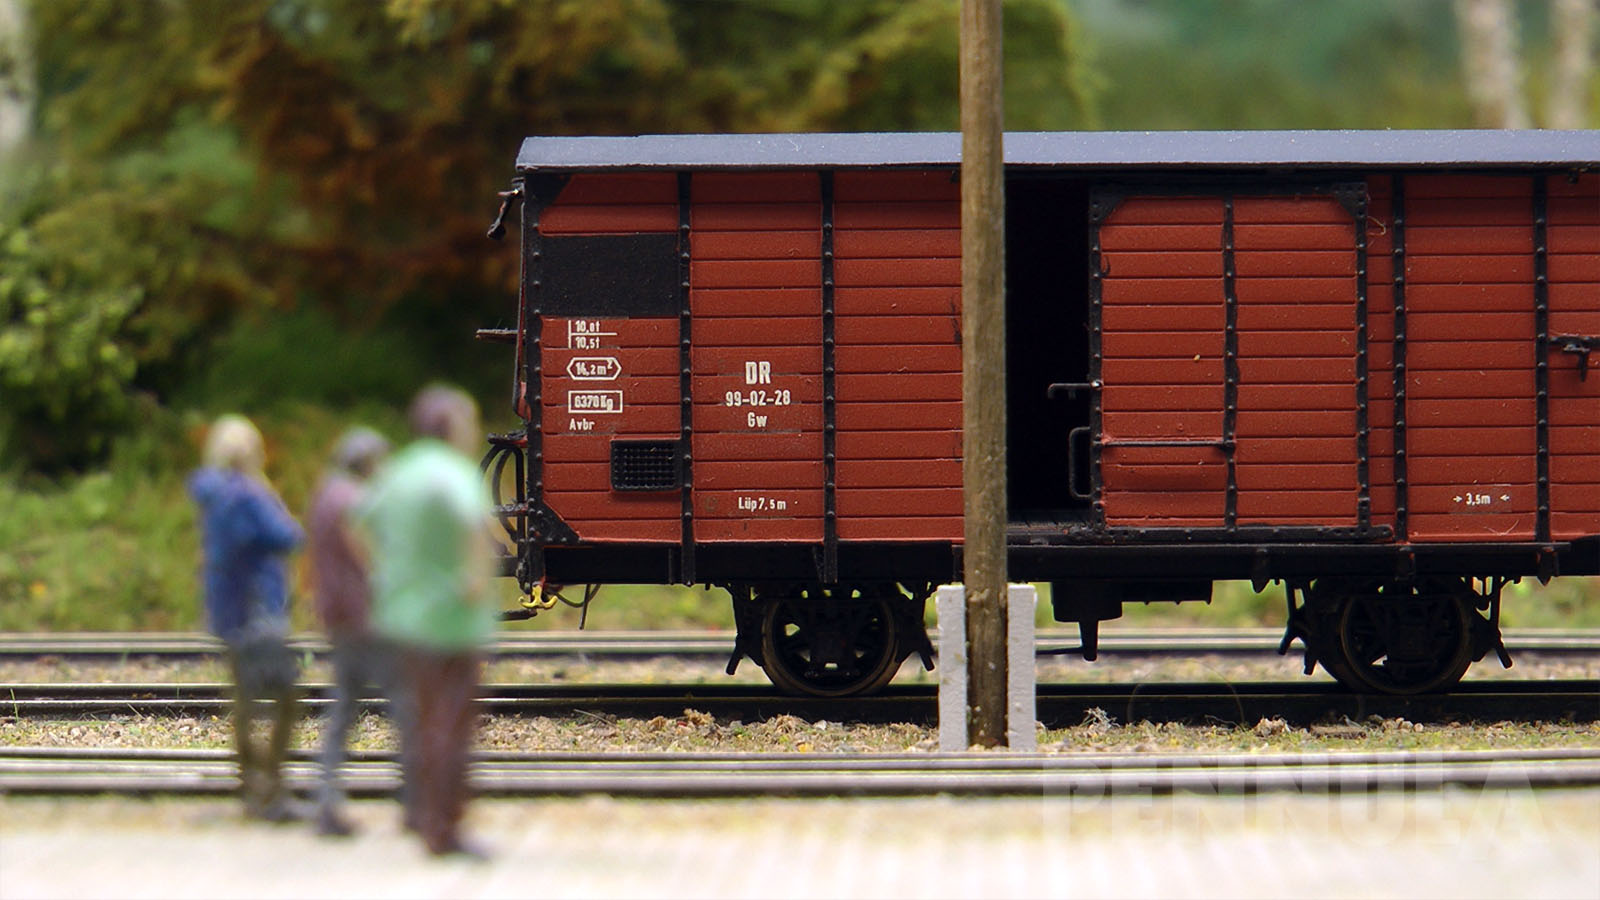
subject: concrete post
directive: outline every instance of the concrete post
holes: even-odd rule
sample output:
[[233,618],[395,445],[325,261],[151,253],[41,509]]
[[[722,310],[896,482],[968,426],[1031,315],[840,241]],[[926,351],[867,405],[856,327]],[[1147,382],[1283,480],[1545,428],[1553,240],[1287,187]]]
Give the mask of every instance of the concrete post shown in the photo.
[[[1038,593],[1032,585],[1014,584],[1008,586],[1009,610],[1006,650],[1007,678],[1007,746],[1012,750],[1030,752],[1037,748],[1036,722],[1035,613]],[[939,748],[941,752],[959,752],[969,748],[967,721],[967,680],[968,664],[965,622],[966,606],[964,586],[948,585],[939,588],[936,599],[939,634]]]
[[1034,752],[1037,748],[1036,659],[1035,622],[1037,591],[1032,584],[1010,584],[1008,588],[1009,601],[1007,625],[1007,701],[1008,707],[1007,730],[1007,744],[1010,749],[1022,752]]

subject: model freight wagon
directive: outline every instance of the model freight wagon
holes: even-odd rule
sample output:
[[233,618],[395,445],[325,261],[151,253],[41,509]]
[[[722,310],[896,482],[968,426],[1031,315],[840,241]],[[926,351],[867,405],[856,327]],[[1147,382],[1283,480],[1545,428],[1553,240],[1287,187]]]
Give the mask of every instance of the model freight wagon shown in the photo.
[[[1007,404],[1010,578],[1052,582],[1055,618],[1080,623],[1091,659],[1097,624],[1131,601],[1208,599],[1215,579],[1286,583],[1292,638],[1341,681],[1359,690],[1406,692],[1441,689],[1499,644],[1499,595],[1510,580],[1600,573],[1600,376],[1589,364],[1600,343],[1600,133],[1593,132],[1018,133],[1006,136],[1007,372]],[[886,683],[909,654],[929,652],[922,607],[934,584],[960,579],[962,534],[959,136],[949,133],[528,138],[516,162],[523,263],[514,397],[526,431],[494,438],[493,471],[514,463],[516,494],[501,508],[511,543],[507,564],[527,588],[600,583],[708,583],[732,593],[737,635],[731,667],[748,655],[782,688],[824,695],[866,691]]]

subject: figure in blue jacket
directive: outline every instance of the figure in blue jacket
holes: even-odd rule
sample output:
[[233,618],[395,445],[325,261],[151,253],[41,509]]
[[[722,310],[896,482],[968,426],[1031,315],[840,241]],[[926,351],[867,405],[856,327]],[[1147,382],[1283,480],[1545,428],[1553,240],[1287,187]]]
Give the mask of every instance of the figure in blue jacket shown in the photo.
[[[208,432],[202,467],[191,476],[187,487],[198,508],[203,554],[202,578],[209,631],[223,641],[235,683],[234,721],[241,794],[249,817],[283,822],[300,816],[282,786],[281,767],[298,710],[298,665],[288,643],[288,588],[285,556],[302,541],[303,532],[263,475],[264,450],[260,433],[250,421],[239,415],[222,416]],[[258,747],[251,737],[254,714],[262,703],[270,704],[273,722],[266,748]]]

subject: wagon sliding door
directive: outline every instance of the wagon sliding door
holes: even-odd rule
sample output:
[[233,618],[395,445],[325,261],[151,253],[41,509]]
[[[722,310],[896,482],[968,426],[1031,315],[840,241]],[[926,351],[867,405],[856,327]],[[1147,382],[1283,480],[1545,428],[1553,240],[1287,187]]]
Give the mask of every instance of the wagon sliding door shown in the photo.
[[1091,240],[1098,257],[1100,348],[1100,395],[1096,450],[1092,458],[1100,474],[1100,507],[1109,526],[1221,527],[1225,524],[1229,461],[1225,439],[1224,396],[1227,306],[1223,286],[1223,201],[1220,197],[1117,197],[1101,194],[1091,202],[1091,216],[1104,217]]
[[1370,519],[1365,457],[1363,296],[1356,198],[1308,189],[1301,193],[1199,193],[1181,196],[1140,196],[1136,191],[1098,192],[1092,203],[1094,268],[1097,402],[1092,460],[1097,474],[1096,507],[1106,528],[1233,529],[1248,526],[1358,530]]
[[1547,247],[1548,299],[1547,341],[1542,350],[1547,366],[1549,537],[1562,540],[1600,533],[1600,174],[1589,173],[1573,180],[1563,176],[1547,178]]

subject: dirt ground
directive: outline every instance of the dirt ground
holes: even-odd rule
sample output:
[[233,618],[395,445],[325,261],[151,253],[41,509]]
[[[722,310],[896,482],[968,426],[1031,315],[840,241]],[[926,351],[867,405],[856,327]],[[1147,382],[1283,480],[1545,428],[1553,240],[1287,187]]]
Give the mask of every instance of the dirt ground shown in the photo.
[[0,898],[116,898],[523,897],[1360,897],[1600,897],[1600,791],[1490,790],[1424,794],[1119,797],[1058,796],[1002,800],[953,799],[675,802],[614,800],[479,801],[468,816],[472,829],[493,854],[488,862],[430,859],[399,829],[392,803],[361,801],[352,810],[363,829],[351,840],[319,840],[304,826],[271,826],[242,821],[233,803],[219,800],[0,799]]
[[[431,859],[400,829],[392,802],[363,800],[352,807],[362,831],[349,841],[319,840],[306,827],[246,823],[232,801],[0,798],[0,900],[31,898],[608,897],[1396,897],[1569,897],[1600,900],[1600,790],[1542,792],[1493,789],[1408,794],[1121,797],[1071,795],[997,800],[942,798],[667,802],[594,797],[576,800],[484,800],[474,805],[468,824],[493,855],[487,863]],[[1061,750],[1215,750],[1219,752],[1593,745],[1600,725],[1420,726],[1398,720],[1362,724],[1353,735],[1280,727],[1201,729],[1104,721],[1046,735]],[[929,729],[808,723],[785,717],[762,723],[719,723],[688,711],[679,719],[645,722],[532,719],[487,722],[479,745],[502,749],[739,749],[897,751],[934,743]],[[0,745],[226,746],[224,721],[119,720],[40,723],[0,720]],[[1199,657],[1178,662],[1127,658],[1095,671],[1105,680],[1272,680],[1292,677],[1295,658],[1245,662]],[[497,663],[489,680],[712,680],[661,661],[611,669],[566,661]],[[155,662],[127,661],[94,674],[58,662],[7,673],[18,680],[212,680],[207,664],[171,669]],[[1511,676],[1594,677],[1594,661],[1520,659]],[[355,745],[376,750],[393,745],[386,722],[368,715],[355,734]],[[317,723],[307,720],[295,745],[314,746]],[[1094,667],[1060,661],[1074,681]],[[747,664],[739,676],[760,683],[760,671]]]
[[[1295,728],[1270,719],[1240,727],[1155,724],[1120,720],[1121,709],[1090,717],[1076,727],[1040,731],[1039,746],[1043,752],[1105,751],[1314,752],[1345,750],[1427,750],[1586,746],[1600,744],[1600,723],[1413,723],[1398,719]],[[566,717],[485,717],[477,734],[480,748],[499,750],[899,752],[936,749],[938,732],[932,726],[805,722],[788,715],[757,722],[717,721],[705,713],[685,709],[680,716],[645,721],[594,715]],[[227,718],[106,716],[72,720],[39,720],[13,716],[0,704],[0,746],[226,748],[232,744]],[[1092,664],[1062,656],[1042,658],[1038,671],[1041,682],[1121,681],[1299,682],[1301,663],[1296,655],[1192,656],[1120,654]],[[611,660],[552,657],[500,659],[487,666],[485,682],[502,683],[729,684],[720,662],[673,659]],[[0,684],[67,682],[217,682],[228,676],[216,659],[178,660],[138,656],[112,660],[0,660]],[[1594,656],[1528,653],[1509,671],[1491,661],[1479,664],[1469,678],[1600,678],[1600,664]],[[390,751],[396,745],[392,729],[380,715],[363,715],[351,736],[353,748]],[[317,746],[322,724],[309,715],[296,730],[291,746],[308,750]],[[897,683],[938,683],[915,659],[906,661]],[[746,662],[732,680],[764,687],[768,684],[758,667]],[[327,662],[316,660],[305,672],[308,683],[328,680]],[[1311,679],[1332,683],[1320,670]]]

